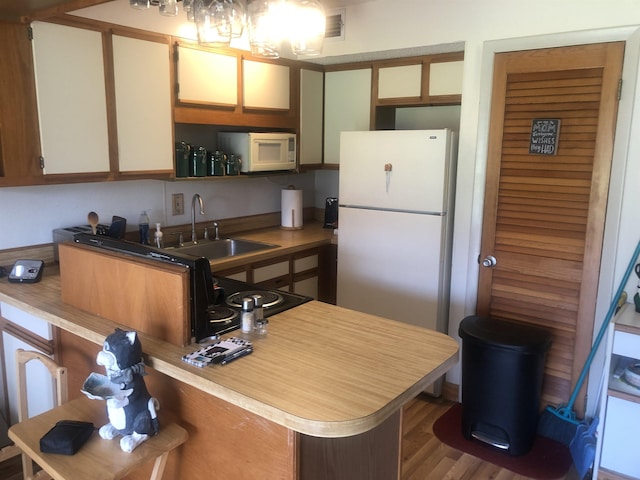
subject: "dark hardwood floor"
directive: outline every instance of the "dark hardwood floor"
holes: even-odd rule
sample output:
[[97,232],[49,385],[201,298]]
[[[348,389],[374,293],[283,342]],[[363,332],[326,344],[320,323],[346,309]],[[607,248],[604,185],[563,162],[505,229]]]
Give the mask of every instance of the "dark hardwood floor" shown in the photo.
[[[486,462],[452,448],[440,442],[433,433],[432,428],[433,424],[453,403],[442,399],[434,399],[423,394],[405,405],[403,420],[402,469],[402,480],[486,480],[490,479],[499,480],[530,480],[527,478]],[[20,457],[0,464],[0,480],[22,480]],[[576,472],[572,469],[566,476],[558,480],[579,480]]]
[[21,458],[22,457],[18,456],[0,463],[0,479],[5,480],[23,480],[21,462]]
[[[402,480],[486,480],[490,479],[501,480],[528,480],[529,478],[517,474],[462,452],[440,442],[433,433],[432,427],[434,422],[444,413],[448,410],[453,403],[442,399],[435,399],[425,395],[420,395],[405,406],[403,420],[402,469]],[[577,474],[572,468],[566,476],[557,480],[579,480]]]

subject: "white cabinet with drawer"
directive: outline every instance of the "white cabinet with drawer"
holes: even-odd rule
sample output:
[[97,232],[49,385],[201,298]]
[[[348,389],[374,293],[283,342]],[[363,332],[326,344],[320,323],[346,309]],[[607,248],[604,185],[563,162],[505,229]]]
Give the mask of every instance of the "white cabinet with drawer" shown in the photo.
[[[18,423],[18,405],[17,376],[15,358],[15,350],[19,348],[38,351],[52,357],[53,353],[53,342],[54,330],[49,323],[43,320],[4,302],[0,302],[0,317],[2,328],[3,366],[2,375],[5,395],[1,396],[3,411],[8,413],[8,419],[10,424]],[[26,367],[28,385],[27,394],[28,409],[30,416],[36,415],[50,409],[54,406],[55,391],[53,381],[45,366],[40,362],[29,362]]]
[[640,431],[640,389],[625,379],[625,368],[640,362],[640,313],[635,312],[634,305],[628,302],[622,309],[609,327],[607,343],[605,368],[609,374],[608,384],[604,386],[601,399],[602,409],[600,413],[601,422],[598,448],[601,453],[599,459],[596,459],[596,470],[600,470],[598,478],[633,478],[640,479],[640,466],[637,444],[628,441],[630,433]]
[[314,254],[301,257],[294,256],[293,261],[293,292],[299,294],[312,297],[318,300],[319,279],[318,275],[319,259],[319,253],[314,253]]

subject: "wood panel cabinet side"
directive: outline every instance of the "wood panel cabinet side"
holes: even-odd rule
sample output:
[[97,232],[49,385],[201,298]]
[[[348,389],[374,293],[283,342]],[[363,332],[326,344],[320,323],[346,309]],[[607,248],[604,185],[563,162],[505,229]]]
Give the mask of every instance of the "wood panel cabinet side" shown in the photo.
[[59,248],[61,292],[62,301],[75,307],[156,337],[171,344],[181,346],[187,345],[191,338],[190,317],[191,311],[189,299],[190,284],[188,268],[107,252],[99,251],[93,248],[71,243],[61,243]]
[[0,85],[0,156],[0,185],[8,185],[21,179],[26,183],[38,183],[42,177],[39,159],[41,151],[36,96],[35,78],[31,42],[29,38],[29,25],[4,24],[0,30],[0,49],[4,52],[0,56],[0,71],[6,72]]
[[[215,478],[227,478],[237,480],[251,480],[264,477],[267,471],[270,479],[295,480],[301,477],[296,476],[298,460],[296,433],[288,429],[233,404],[206,393],[189,384],[178,380],[148,367],[145,382],[151,395],[157,399],[160,405],[158,414],[160,425],[176,422],[188,430],[189,440],[168,457],[164,479],[210,478],[202,472],[215,472]],[[105,373],[103,369],[95,363],[96,356],[101,347],[62,329],[60,346],[61,364],[68,368],[68,383],[70,399],[78,398],[84,381],[91,372]],[[131,480],[149,479],[152,463],[126,476]],[[143,353],[147,349],[143,340]],[[265,451],[266,444],[269,450]]]

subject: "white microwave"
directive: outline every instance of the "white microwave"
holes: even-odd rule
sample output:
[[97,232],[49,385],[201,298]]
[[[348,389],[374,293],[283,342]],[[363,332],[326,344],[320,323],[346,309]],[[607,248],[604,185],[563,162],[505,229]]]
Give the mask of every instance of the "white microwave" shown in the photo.
[[240,156],[242,173],[296,170],[296,135],[291,133],[257,132],[218,132],[218,148],[228,155],[235,154]]

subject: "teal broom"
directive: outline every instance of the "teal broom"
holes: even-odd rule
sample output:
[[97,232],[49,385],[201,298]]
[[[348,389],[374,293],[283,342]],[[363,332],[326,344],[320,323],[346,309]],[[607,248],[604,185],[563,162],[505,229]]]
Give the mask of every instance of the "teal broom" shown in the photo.
[[607,330],[609,324],[615,313],[618,303],[620,297],[632,271],[637,258],[640,254],[640,242],[639,242],[627,268],[602,325],[581,372],[567,405],[558,407],[548,406],[544,409],[539,419],[538,428],[538,434],[569,446],[576,434],[577,428],[581,422],[576,418],[576,414],[573,409],[577,397],[588,372],[591,364],[601,342]]

